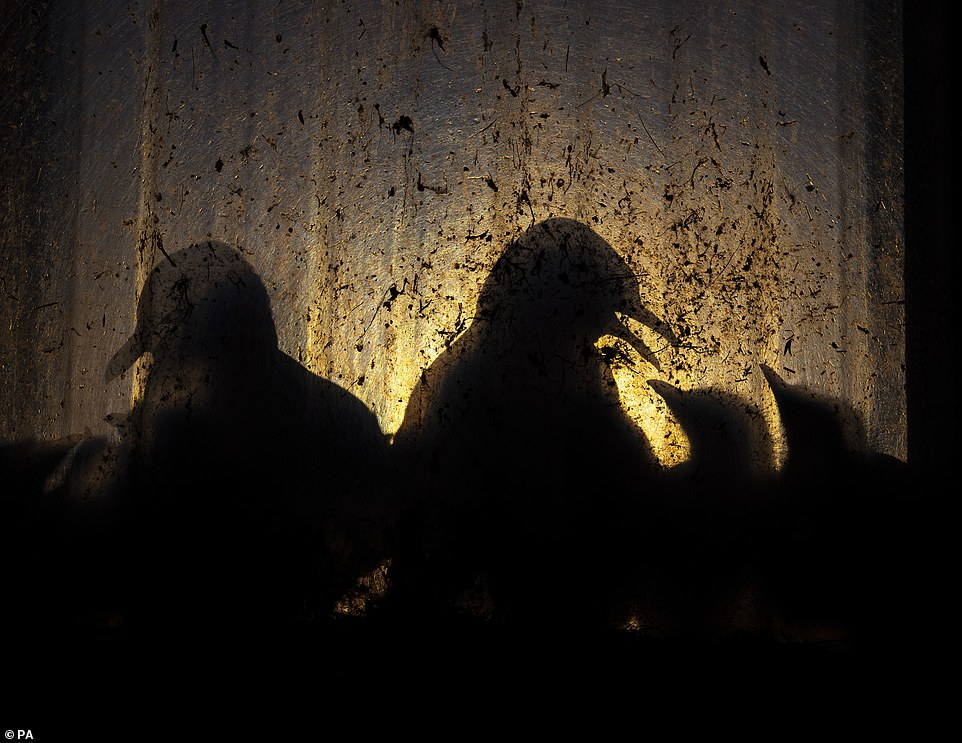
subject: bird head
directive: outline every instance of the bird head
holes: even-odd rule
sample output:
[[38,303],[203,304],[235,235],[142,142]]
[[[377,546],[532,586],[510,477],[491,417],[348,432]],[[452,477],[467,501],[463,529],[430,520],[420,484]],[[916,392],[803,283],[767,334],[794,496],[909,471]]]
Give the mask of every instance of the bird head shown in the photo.
[[629,318],[657,332],[671,344],[677,341],[670,328],[641,303],[636,274],[621,256],[593,230],[572,219],[552,218],[534,225],[508,246],[493,268],[481,291],[478,307],[478,319],[487,324],[487,335],[500,335],[515,343],[527,343],[536,338],[541,345],[556,349],[560,346],[594,344],[602,335],[612,335],[627,342],[648,362],[659,368],[655,352],[618,317]]
[[210,241],[196,244],[163,258],[151,272],[138,301],[136,327],[129,339],[114,355],[108,365],[106,375],[109,381],[127,370],[145,353],[152,353],[155,365],[184,366],[200,361],[222,365],[239,364],[244,368],[278,346],[267,291],[260,279],[238,250],[223,244]]
[[825,397],[801,386],[789,384],[769,366],[761,364],[761,369],[775,399],[788,450],[787,468],[794,470],[822,471],[842,467],[851,456],[865,453],[866,439],[862,423],[853,408],[842,401]]
[[710,388],[683,390],[661,380],[651,379],[646,384],[662,398],[687,437],[690,450],[689,464],[715,480],[745,475],[752,471],[763,472],[768,465],[773,444],[767,425],[760,409],[750,401],[731,394]]

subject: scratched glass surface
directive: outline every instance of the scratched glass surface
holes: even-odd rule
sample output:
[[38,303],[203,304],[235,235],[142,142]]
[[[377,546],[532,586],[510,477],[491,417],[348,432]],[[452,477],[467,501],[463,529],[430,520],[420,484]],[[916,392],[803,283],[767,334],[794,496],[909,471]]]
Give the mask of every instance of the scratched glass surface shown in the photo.
[[754,455],[760,467],[776,466],[781,455],[778,418],[761,365],[774,368],[785,381],[852,406],[874,450],[905,458],[900,5],[882,11],[875,3],[518,2],[82,2],[4,11],[3,214],[0,436],[9,440],[110,432],[110,416],[129,412],[143,392],[146,361],[108,381],[104,370],[134,331],[137,301],[152,268],[189,245],[211,240],[238,247],[267,287],[280,349],[306,368],[348,390],[371,409],[387,436],[397,431],[420,374],[472,325],[480,290],[503,249],[532,225],[557,216],[579,221],[605,240],[633,269],[642,303],[671,327],[676,345],[649,338],[659,369],[612,335],[598,337],[599,352],[610,357],[621,400],[666,465],[685,460],[686,439],[650,379],[685,390],[722,391],[760,411],[775,443]]

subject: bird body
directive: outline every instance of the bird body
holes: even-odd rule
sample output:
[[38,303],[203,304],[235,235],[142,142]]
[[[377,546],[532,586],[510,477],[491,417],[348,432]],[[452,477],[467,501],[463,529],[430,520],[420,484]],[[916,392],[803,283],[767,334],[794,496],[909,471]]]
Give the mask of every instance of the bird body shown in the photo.
[[111,363],[111,374],[127,368],[146,351],[152,358],[142,396],[131,414],[131,447],[138,494],[131,511],[144,539],[144,615],[155,615],[173,606],[215,622],[243,625],[250,621],[289,621],[306,601],[322,613],[356,577],[377,565],[375,529],[364,526],[384,516],[378,502],[386,443],[373,413],[350,393],[305,369],[279,349],[266,288],[238,249],[209,241],[180,250],[154,269],[141,297],[136,332]]
[[904,617],[910,605],[899,597],[910,593],[905,568],[914,558],[905,550],[910,542],[912,523],[907,517],[906,498],[910,498],[907,466],[895,458],[871,452],[859,418],[848,405],[783,381],[773,369],[761,367],[774,394],[787,444],[787,459],[773,486],[767,592],[797,627],[830,626],[841,637],[875,641],[887,633],[898,631],[896,617]]
[[[425,543],[456,588],[485,573],[511,622],[583,620],[601,604],[607,578],[602,572],[613,568],[612,546],[645,482],[654,461],[645,438],[623,410],[614,377],[594,343],[605,334],[627,335],[643,355],[654,361],[653,354],[617,320],[620,312],[670,333],[639,301],[637,280],[625,261],[594,232],[573,220],[553,219],[534,226],[506,249],[483,286],[474,323],[422,374],[395,439],[395,448],[418,491],[415,500],[422,514],[429,514]],[[451,576],[451,565],[462,568],[460,576]]]
[[179,636],[216,629],[220,635],[292,625],[303,613],[326,617],[344,590],[383,560],[388,517],[383,497],[387,445],[374,414],[348,391],[314,374],[279,349],[267,290],[240,250],[208,240],[166,256],[150,274],[138,301],[136,330],[108,364],[107,378],[128,373],[140,358],[144,372],[131,412],[113,418],[118,433],[112,440],[84,438],[60,448],[59,465],[49,465],[48,493],[34,493],[21,510],[51,548],[28,580],[58,593],[57,608],[68,625],[79,611],[119,613],[128,626]]

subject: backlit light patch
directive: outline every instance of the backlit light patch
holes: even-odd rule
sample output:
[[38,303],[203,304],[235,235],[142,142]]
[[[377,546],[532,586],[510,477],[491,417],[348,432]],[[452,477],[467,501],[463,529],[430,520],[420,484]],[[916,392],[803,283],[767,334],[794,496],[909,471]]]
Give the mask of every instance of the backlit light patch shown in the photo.
[[[687,461],[690,455],[690,447],[688,438],[662,398],[647,385],[655,370],[640,354],[627,343],[611,335],[604,335],[594,345],[606,357],[617,385],[622,406],[629,417],[644,433],[650,444],[653,453],[663,467],[670,468]],[[653,334],[652,341],[659,336]]]

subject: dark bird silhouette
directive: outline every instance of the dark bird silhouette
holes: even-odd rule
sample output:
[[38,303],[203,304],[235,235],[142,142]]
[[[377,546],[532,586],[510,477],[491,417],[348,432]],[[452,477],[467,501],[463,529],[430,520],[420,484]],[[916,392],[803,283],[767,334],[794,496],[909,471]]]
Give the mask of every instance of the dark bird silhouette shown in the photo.
[[335,598],[362,573],[373,568],[384,555],[383,467],[386,444],[374,414],[349,392],[313,374],[279,350],[266,288],[239,251],[219,243],[203,242],[180,251],[155,267],[140,298],[136,331],[111,362],[107,375],[119,374],[145,353],[151,354],[145,386],[129,422],[138,503],[134,509],[146,542],[143,616],[180,614],[196,621],[231,626],[263,621],[290,621],[301,613],[327,615]]
[[455,601],[457,592],[479,591],[483,614],[518,625],[600,624],[619,562],[628,556],[615,554],[625,542],[618,533],[633,517],[634,502],[644,495],[644,480],[654,462],[646,439],[623,411],[612,372],[595,344],[602,335],[613,334],[631,344],[650,363],[657,366],[657,355],[618,319],[618,312],[658,331],[669,342],[675,340],[669,328],[641,304],[636,274],[613,248],[583,224],[567,219],[550,219],[532,227],[507,247],[482,287],[473,324],[421,375],[393,445],[417,491],[412,541],[420,545],[431,587],[419,594],[418,602]]
[[[240,251],[217,242],[202,242],[165,257],[151,272],[139,300],[135,332],[108,364],[107,378],[127,373],[144,356],[145,380],[134,385],[135,402],[129,415],[113,417],[119,433],[114,440],[86,438],[58,448],[59,463],[44,462],[46,495],[29,506],[32,532],[52,547],[41,566],[35,560],[26,580],[64,597],[49,603],[68,625],[88,609],[117,616],[132,631],[145,630],[146,636],[201,637],[216,631],[218,637],[300,625],[311,617],[326,621],[340,595],[385,558],[389,519],[383,484],[387,446],[374,414],[349,392],[309,372],[279,349],[266,288]],[[99,574],[99,606],[89,607],[90,574]],[[79,576],[81,590],[69,589]]]
[[784,382],[771,368],[762,368],[775,397],[787,445],[787,458],[776,480],[771,502],[772,512],[769,548],[768,592],[793,630],[803,636],[823,634],[850,642],[875,641],[886,632],[897,632],[898,616],[904,616],[904,596],[908,595],[908,576],[903,572],[911,557],[904,552],[910,529],[904,500],[909,484],[907,466],[896,458],[871,451],[856,413],[846,405]]
[[719,496],[727,492],[726,483],[738,485],[759,478],[770,469],[773,444],[766,422],[760,410],[751,403],[735,396],[710,389],[698,389],[685,391],[659,380],[649,380],[648,385],[663,398],[687,437],[689,446],[689,456],[686,462],[673,469],[672,478],[680,482],[690,482],[713,489]]
[[774,445],[762,412],[750,402],[712,389],[682,390],[656,379],[647,382],[665,401],[689,441],[689,459],[665,471],[654,496],[648,500],[645,523],[650,525],[643,540],[645,559],[639,563],[642,590],[649,593],[648,604],[658,607],[664,634],[716,637],[757,630],[764,621],[765,608],[750,604],[758,588],[757,566],[766,560],[759,550],[767,519],[763,497],[768,493]]

